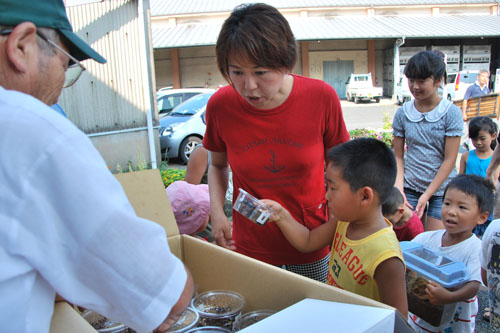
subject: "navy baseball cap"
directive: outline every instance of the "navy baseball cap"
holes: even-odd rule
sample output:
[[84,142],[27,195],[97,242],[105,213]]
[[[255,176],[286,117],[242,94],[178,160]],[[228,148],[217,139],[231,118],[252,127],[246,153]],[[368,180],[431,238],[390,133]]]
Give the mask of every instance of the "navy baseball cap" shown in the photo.
[[11,26],[15,26],[23,22],[31,22],[38,27],[42,27],[51,28],[56,30],[67,39],[69,45],[67,45],[71,55],[80,61],[91,58],[101,63],[107,62],[103,57],[94,50],[84,41],[74,33],[67,16],[63,0],[0,0],[0,25]]

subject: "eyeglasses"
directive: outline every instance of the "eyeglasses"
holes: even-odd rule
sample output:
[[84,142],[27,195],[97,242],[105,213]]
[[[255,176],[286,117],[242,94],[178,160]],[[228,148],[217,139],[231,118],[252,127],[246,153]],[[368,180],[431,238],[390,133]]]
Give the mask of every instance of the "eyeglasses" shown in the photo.
[[[81,63],[81,62],[67,52],[59,46],[54,42],[50,40],[42,34],[37,30],[36,33],[38,37],[39,37],[50,45],[54,47],[65,55],[69,58],[69,63],[65,73],[65,81],[62,88],[66,88],[71,86],[78,80],[81,75],[86,69]],[[12,33],[13,29],[4,29],[0,30],[0,35],[4,36]]]

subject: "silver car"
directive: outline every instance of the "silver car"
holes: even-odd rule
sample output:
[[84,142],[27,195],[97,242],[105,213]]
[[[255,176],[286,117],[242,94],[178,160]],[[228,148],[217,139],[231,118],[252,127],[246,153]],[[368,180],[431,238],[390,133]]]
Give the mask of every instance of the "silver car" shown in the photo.
[[201,88],[190,88],[172,89],[169,87],[165,88],[161,88],[156,94],[157,98],[158,111],[159,109],[159,115],[168,114],[177,106],[183,102],[199,94],[209,92],[213,92],[215,89]]
[[205,132],[206,127],[204,119],[204,114],[208,100],[212,96],[214,92],[210,92],[201,94],[195,96],[175,107],[169,115],[160,117],[160,126],[159,131],[162,154],[165,153],[167,158],[179,158],[183,163],[187,163],[192,151],[201,142]]

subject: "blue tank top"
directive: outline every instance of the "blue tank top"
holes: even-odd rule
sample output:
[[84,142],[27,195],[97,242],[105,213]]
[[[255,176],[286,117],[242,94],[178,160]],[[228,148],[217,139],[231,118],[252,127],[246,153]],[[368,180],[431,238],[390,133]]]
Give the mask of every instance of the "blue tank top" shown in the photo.
[[465,173],[468,174],[474,174],[482,177],[486,177],[486,172],[491,160],[492,156],[488,158],[484,159],[480,159],[476,154],[474,149],[469,152],[469,155],[467,160]]

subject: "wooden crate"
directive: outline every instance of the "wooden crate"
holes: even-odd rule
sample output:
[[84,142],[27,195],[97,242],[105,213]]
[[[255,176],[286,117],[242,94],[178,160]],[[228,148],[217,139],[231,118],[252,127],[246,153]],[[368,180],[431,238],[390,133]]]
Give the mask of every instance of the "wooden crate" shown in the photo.
[[[467,120],[469,120],[477,116],[486,116],[492,118],[499,118],[500,95],[497,93],[493,93],[495,94],[490,94],[472,98],[468,99]],[[463,100],[458,100],[453,102],[459,107],[462,108]]]

